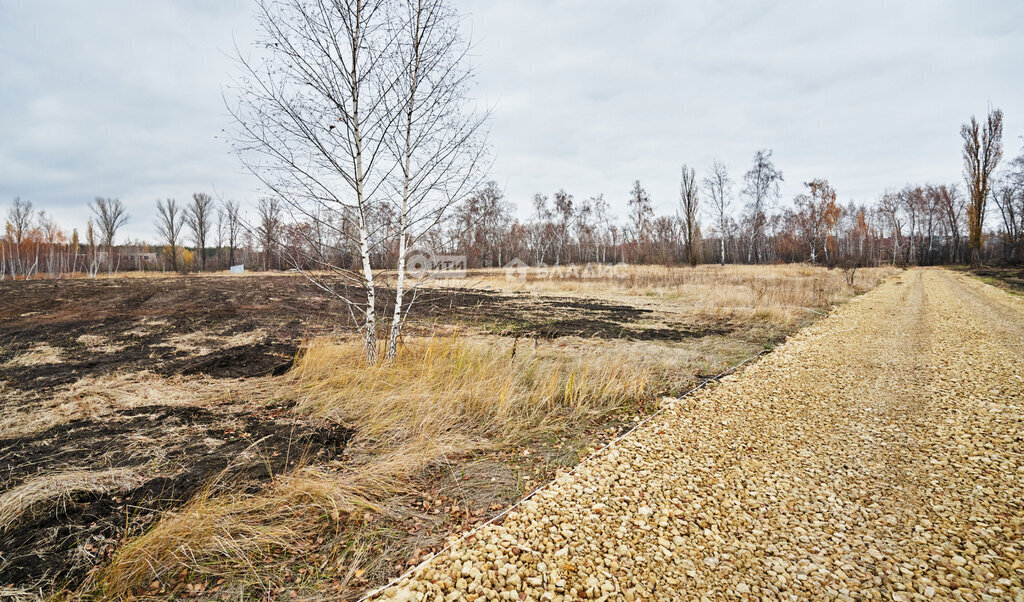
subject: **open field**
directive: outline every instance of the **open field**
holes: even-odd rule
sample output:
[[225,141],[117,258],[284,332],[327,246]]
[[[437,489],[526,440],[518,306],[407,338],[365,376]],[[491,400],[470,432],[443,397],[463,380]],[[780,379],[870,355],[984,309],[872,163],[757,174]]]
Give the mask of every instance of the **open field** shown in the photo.
[[31,595],[62,590],[69,595],[276,595],[292,592],[350,598],[389,579],[437,548],[447,535],[487,519],[659,406],[660,399],[771,347],[856,293],[868,290],[896,270],[859,270],[852,290],[841,272],[803,266],[634,268],[604,274],[530,271],[524,281],[508,280],[502,271],[474,271],[463,281],[433,283],[418,294],[398,363],[363,367],[343,307],[294,275],[173,277],[0,282],[0,586]]

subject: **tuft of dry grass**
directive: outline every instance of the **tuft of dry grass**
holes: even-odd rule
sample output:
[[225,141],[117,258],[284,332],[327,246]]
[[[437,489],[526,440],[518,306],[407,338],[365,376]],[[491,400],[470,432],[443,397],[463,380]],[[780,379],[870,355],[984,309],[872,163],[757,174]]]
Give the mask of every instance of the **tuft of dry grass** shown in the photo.
[[115,353],[123,350],[126,346],[122,344],[113,344],[105,337],[98,335],[83,334],[77,337],[76,341],[90,348],[91,351],[101,353]]
[[297,401],[297,410],[336,420],[355,429],[360,438],[392,443],[417,440],[425,436],[440,438],[449,433],[510,443],[532,437],[545,428],[595,417],[646,400],[657,374],[652,365],[640,365],[612,349],[568,355],[503,340],[471,340],[455,336],[410,339],[395,361],[370,366],[360,359],[363,353],[358,342],[338,342],[324,338],[313,340],[299,353],[284,393]]
[[[26,435],[74,420],[98,420],[118,411],[150,405],[194,406],[210,406],[229,397],[238,403],[250,398],[263,397],[271,377],[243,379],[223,379],[201,376],[162,376],[146,371],[82,377],[70,385],[27,403],[19,404],[0,415],[0,430],[9,436]],[[0,380],[0,393],[5,390]],[[10,396],[17,394],[12,388]]]
[[6,363],[6,367],[25,367],[58,363],[61,361],[61,353],[59,349],[44,343],[40,343],[35,345],[27,351],[16,356]]
[[173,348],[178,351],[198,355],[204,355],[218,349],[240,346],[255,345],[264,342],[268,336],[265,330],[257,328],[251,331],[239,333],[229,336],[224,336],[209,332],[202,331],[185,334],[169,338],[159,345]]
[[[358,573],[387,570],[385,557],[369,553],[375,528],[367,523],[376,515],[393,516],[389,503],[408,490],[411,476],[425,463],[437,462],[459,450],[433,444],[421,446],[413,444],[382,454],[365,463],[342,467],[306,467],[285,475],[278,475],[270,485],[256,493],[216,493],[213,483],[179,510],[167,512],[152,530],[122,546],[110,562],[87,582],[80,591],[106,598],[126,598],[154,580],[163,581],[185,569],[193,582],[209,578],[225,578],[268,592],[279,576],[274,568],[283,570],[297,561],[313,563],[315,572],[330,570],[342,586]],[[325,553],[320,541],[329,540]],[[317,549],[315,559],[308,554]]]
[[0,586],[0,600],[3,600],[11,602],[37,602],[41,598],[39,594],[30,590],[17,588],[13,588]]
[[142,475],[136,470],[125,468],[113,468],[99,471],[81,470],[53,473],[35,477],[0,494],[0,534],[17,526],[25,516],[51,510],[70,500],[73,493],[84,492],[102,493],[108,491],[129,489],[139,486],[149,477]]
[[107,343],[107,338],[103,336],[99,335],[84,334],[77,337],[76,341],[90,347],[97,347]]

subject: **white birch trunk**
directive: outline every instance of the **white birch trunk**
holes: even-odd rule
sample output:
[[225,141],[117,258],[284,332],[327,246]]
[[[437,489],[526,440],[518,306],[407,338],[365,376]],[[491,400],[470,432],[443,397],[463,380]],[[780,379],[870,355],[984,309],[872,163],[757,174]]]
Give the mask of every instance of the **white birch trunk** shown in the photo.
[[725,225],[724,214],[720,220],[720,265],[725,265]]

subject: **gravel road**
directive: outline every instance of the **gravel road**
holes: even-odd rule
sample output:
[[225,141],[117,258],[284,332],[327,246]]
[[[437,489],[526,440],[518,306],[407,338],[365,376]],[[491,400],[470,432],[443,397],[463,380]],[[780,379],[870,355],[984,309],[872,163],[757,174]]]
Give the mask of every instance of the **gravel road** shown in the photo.
[[415,600],[648,600],[769,598],[1024,600],[1024,300],[963,276],[936,268],[906,271],[805,330],[757,364],[712,388],[678,401],[657,418],[542,491],[503,519],[462,540],[381,596],[386,599]]

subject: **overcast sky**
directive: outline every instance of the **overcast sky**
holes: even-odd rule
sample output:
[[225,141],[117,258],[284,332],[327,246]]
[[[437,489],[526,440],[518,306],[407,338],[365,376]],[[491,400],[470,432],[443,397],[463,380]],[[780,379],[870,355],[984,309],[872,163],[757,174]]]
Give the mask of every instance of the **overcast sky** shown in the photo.
[[[495,158],[492,175],[526,216],[533,193],[565,189],[580,199],[602,193],[621,217],[632,181],[639,178],[661,212],[676,211],[680,165],[687,162],[703,174],[714,158],[723,159],[738,180],[758,148],[771,148],[785,176],[784,204],[801,191],[802,183],[818,176],[830,179],[843,200],[870,201],[905,182],[960,182],[960,124],[974,114],[982,116],[991,105],[1004,109],[1007,155],[1020,152],[1024,121],[1024,2],[684,2],[677,0],[456,0],[474,40],[479,99],[494,109],[490,140]],[[235,70],[229,55],[255,38],[254,22],[249,2],[0,0],[0,204],[19,196],[57,216],[68,227],[84,225],[89,200],[98,195],[122,198],[132,215],[126,234],[152,240],[155,199],[206,191],[241,200],[254,200],[260,192],[218,135],[230,122],[221,95]]]

